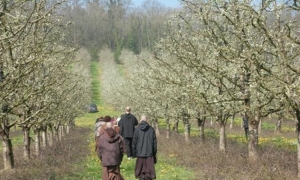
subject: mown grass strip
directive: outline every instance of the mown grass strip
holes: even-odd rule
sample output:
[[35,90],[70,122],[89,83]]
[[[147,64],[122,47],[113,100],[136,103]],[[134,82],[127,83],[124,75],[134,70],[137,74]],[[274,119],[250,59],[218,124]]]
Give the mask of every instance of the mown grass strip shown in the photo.
[[92,92],[92,101],[98,105],[102,105],[103,107],[103,103],[101,97],[101,93],[100,88],[101,90],[101,84],[99,78],[100,80],[99,64],[98,62],[92,61],[91,64],[91,76],[92,80],[91,84]]
[[[194,178],[194,175],[193,171],[183,167],[175,166],[176,162],[176,157],[166,157],[160,156],[158,151],[158,163],[154,166],[156,166],[157,179],[166,180],[189,180]],[[101,178],[101,165],[100,161],[95,152],[95,143],[93,133],[91,130],[91,135],[87,138],[90,142],[89,150],[90,149],[89,155],[87,159],[83,164],[86,167],[84,171],[77,173],[76,178],[83,179],[97,179]],[[126,180],[131,180],[135,179],[134,173],[135,163],[136,159],[128,160],[125,154],[124,155],[123,161],[121,165],[121,173]],[[91,115],[87,114],[86,116],[81,118],[80,120],[76,121],[76,126],[85,126],[89,125],[89,126],[93,127],[94,122]],[[112,111],[106,111],[105,110],[98,114],[102,115],[110,113]],[[71,174],[69,177],[65,177],[64,180],[71,179],[70,176],[75,177]]]
[[[75,120],[76,126],[80,126],[91,127],[91,134],[87,138],[90,143],[89,147],[90,151],[88,157],[85,162],[79,165],[74,166],[83,166],[86,168],[81,172],[77,172],[73,174],[66,175],[63,180],[73,179],[92,180],[101,179],[101,165],[100,161],[95,152],[95,147],[94,134],[93,129],[96,118],[102,116],[108,115],[112,116],[121,114],[121,112],[114,111],[114,109],[107,106],[103,104],[105,104],[101,98],[101,94],[100,91],[101,87],[100,78],[101,73],[100,68],[98,63],[92,62],[91,68],[93,81],[92,82],[93,100],[98,106],[99,113],[88,113],[83,116],[78,118]],[[187,169],[183,167],[174,166],[176,159],[167,157],[160,157],[158,151],[158,162],[156,165],[156,169],[157,179],[166,180],[188,180],[193,179],[194,175],[193,171]],[[131,180],[135,179],[134,174],[135,163],[135,159],[131,160],[127,159],[124,153],[124,158],[121,167],[121,172],[125,180]]]

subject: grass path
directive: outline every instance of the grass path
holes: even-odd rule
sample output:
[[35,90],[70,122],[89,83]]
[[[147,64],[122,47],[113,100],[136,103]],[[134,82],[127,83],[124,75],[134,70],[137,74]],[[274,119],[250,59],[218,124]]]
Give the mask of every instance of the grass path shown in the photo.
[[[81,172],[81,178],[90,180],[97,179],[101,178],[101,167],[100,162],[94,150],[95,144],[93,137],[93,130],[94,120],[98,115],[103,116],[109,114],[105,112],[112,112],[117,113],[110,110],[106,111],[106,108],[102,108],[103,112],[96,114],[89,114],[76,120],[76,126],[91,126],[91,133],[88,138],[90,151],[87,160],[83,163],[86,168],[85,168],[84,172]],[[162,180],[189,180],[193,179],[193,172],[183,167],[179,167],[175,165],[176,163],[176,159],[171,157],[166,157],[160,156],[160,152],[158,152],[158,163],[155,165],[156,169],[157,179]],[[124,176],[125,180],[135,180],[134,173],[135,159],[131,160],[128,160],[125,154],[123,161],[121,165],[121,174]],[[159,145],[159,138],[158,140],[158,147]]]
[[[112,116],[116,115],[120,116],[121,112],[114,111],[114,109],[108,106],[102,101],[100,92],[101,86],[100,80],[101,74],[101,69],[99,64],[93,61],[91,66],[92,76],[92,82],[93,100],[98,106],[99,113],[88,113],[81,117],[76,119],[76,126],[87,127],[91,128],[91,133],[87,139],[89,142],[89,155],[86,160],[82,165],[86,167],[83,172],[75,173],[80,175],[79,179],[94,180],[101,178],[101,164],[94,150],[95,146],[93,131],[94,124],[97,117],[109,115]],[[160,152],[158,152],[158,163],[155,165],[157,178],[155,179],[162,180],[192,180],[194,175],[193,171],[187,169],[183,167],[179,167],[175,165],[176,159],[171,157],[166,157],[160,156]],[[123,161],[121,165],[121,173],[126,180],[133,180],[135,179],[134,175],[135,159],[131,160],[128,160],[125,154]],[[67,176],[63,179],[69,179]],[[158,139],[158,147],[159,145],[159,137]]]

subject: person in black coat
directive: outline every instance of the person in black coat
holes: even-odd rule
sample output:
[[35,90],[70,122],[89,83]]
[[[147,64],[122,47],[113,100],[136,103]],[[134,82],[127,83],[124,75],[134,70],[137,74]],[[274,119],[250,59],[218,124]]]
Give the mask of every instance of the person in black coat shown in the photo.
[[132,139],[134,134],[135,128],[138,124],[138,120],[136,118],[132,113],[131,115],[131,109],[130,107],[126,107],[126,111],[125,114],[121,115],[121,118],[118,124],[118,125],[120,128],[120,134],[124,139],[125,144],[126,152],[128,159],[132,159],[133,155],[132,154]]
[[135,172],[135,177],[141,179],[148,179],[146,180],[156,179],[156,176],[154,164],[156,164],[157,160],[156,156],[157,152],[157,143],[156,134],[154,128],[149,125],[146,119],[146,116],[142,115],[140,123],[134,132],[133,143],[132,141],[133,156],[138,158],[136,159]]

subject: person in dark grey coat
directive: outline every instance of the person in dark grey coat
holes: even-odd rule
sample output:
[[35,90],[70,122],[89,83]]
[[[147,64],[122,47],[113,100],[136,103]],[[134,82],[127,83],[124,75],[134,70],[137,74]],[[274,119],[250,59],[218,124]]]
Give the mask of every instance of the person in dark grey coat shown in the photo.
[[131,109],[130,107],[126,107],[126,113],[122,115],[121,114],[121,118],[118,124],[118,125],[120,128],[120,134],[124,139],[125,144],[126,152],[128,159],[131,159],[132,157],[132,139],[134,134],[135,128],[138,124],[138,120],[136,118],[132,113],[131,115]]
[[156,179],[156,176],[154,164],[156,164],[157,160],[156,156],[157,152],[157,143],[156,134],[154,128],[149,125],[146,119],[146,116],[142,115],[141,118],[140,124],[139,124],[134,133],[132,145],[133,155],[133,156],[138,158],[136,159],[135,172],[135,177],[140,179],[147,180]]

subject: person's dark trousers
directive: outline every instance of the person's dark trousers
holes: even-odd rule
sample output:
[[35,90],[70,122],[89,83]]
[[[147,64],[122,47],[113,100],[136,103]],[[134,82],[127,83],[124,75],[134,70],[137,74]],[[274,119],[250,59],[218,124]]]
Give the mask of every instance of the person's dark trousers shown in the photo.
[[132,157],[132,146],[131,148],[132,144],[132,138],[124,138],[124,139],[126,150],[127,157]]

